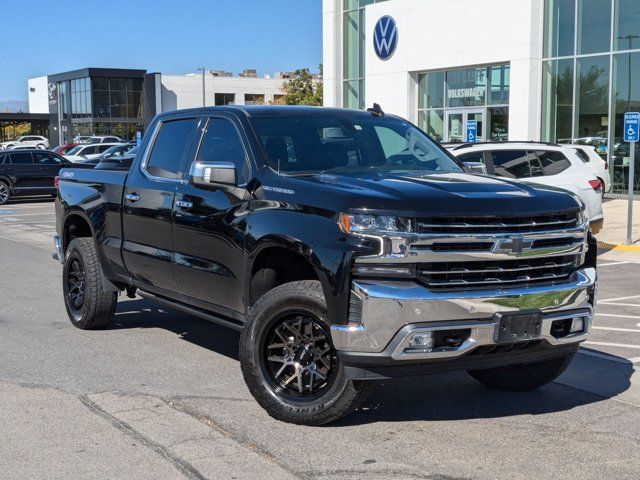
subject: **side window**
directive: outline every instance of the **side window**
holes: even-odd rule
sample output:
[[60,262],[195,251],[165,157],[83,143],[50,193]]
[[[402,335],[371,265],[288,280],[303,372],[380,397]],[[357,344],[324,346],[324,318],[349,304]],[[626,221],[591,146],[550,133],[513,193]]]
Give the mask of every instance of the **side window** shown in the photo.
[[204,132],[200,148],[197,157],[197,161],[218,162],[229,162],[235,164],[238,175],[238,182],[241,183],[247,181],[249,172],[244,148],[236,128],[230,120],[219,118],[210,118]]
[[462,161],[463,162],[479,162],[484,163],[484,158],[483,151],[473,151],[475,152],[470,152],[459,156],[458,159]]
[[197,119],[183,119],[163,122],[158,133],[146,164],[146,168],[149,173],[154,176],[174,179],[178,178],[182,159],[189,147],[191,139],[196,127]]
[[530,157],[527,151],[523,150],[496,150],[491,152],[496,175],[511,178],[527,178],[532,176],[530,161]]
[[44,165],[55,165],[59,163],[59,159],[53,155],[50,154],[37,152],[37,153],[33,154],[35,155],[35,161],[37,164]]
[[102,153],[106,151],[107,150],[113,146],[108,144],[106,145],[101,145],[97,147],[98,151],[98,153]]
[[10,161],[8,160],[9,156],[7,155],[0,155],[0,165],[5,164],[10,164]]
[[15,165],[29,165],[33,164],[33,161],[31,153],[12,153],[11,156],[11,162]]
[[575,148],[574,150],[577,155],[583,163],[588,163],[590,162],[590,158],[587,153],[583,150],[579,148]]
[[542,171],[545,176],[555,175],[567,169],[571,166],[570,162],[561,151],[539,151],[536,152],[541,164]]

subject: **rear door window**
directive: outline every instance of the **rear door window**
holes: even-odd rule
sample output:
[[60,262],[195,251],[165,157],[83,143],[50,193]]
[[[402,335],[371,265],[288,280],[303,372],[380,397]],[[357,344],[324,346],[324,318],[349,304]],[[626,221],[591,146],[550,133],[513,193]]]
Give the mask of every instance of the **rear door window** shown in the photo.
[[27,152],[23,153],[12,153],[11,156],[11,162],[15,165],[32,165],[33,163],[33,159],[31,153]]
[[458,157],[460,161],[467,162],[480,162],[484,163],[484,152],[482,151],[479,151],[475,152],[471,152],[463,154]]
[[244,183],[248,178],[248,165],[244,148],[240,137],[236,128],[232,122],[224,118],[216,117],[210,119],[205,130],[197,157],[197,161],[214,162],[229,162],[235,165],[238,176],[238,180],[240,184]]
[[158,177],[174,179],[178,178],[183,158],[186,154],[190,147],[193,135],[196,129],[197,119],[193,118],[163,122],[157,135],[150,154],[146,164],[147,171],[152,175]]
[[531,159],[531,155],[525,150],[496,150],[491,152],[491,156],[496,175],[511,178],[528,178],[532,176]]
[[571,166],[570,162],[562,152],[558,151],[537,151],[536,154],[541,164],[541,168],[545,176],[555,175],[567,169]]

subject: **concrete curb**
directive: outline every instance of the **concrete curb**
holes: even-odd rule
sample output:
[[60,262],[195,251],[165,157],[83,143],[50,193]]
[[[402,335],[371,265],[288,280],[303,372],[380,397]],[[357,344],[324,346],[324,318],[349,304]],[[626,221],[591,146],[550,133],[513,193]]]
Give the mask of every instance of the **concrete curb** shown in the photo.
[[610,251],[612,250],[617,251],[622,251],[636,253],[640,253],[640,245],[630,245],[614,244],[597,241],[597,245],[598,249]]

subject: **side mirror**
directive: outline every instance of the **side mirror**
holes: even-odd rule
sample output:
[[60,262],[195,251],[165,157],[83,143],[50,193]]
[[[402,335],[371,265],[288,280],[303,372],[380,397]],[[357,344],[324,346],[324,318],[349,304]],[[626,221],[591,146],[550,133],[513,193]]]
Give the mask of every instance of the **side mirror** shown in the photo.
[[237,186],[237,173],[235,164],[227,162],[216,162],[196,161],[191,166],[189,174],[189,182],[196,187],[205,188],[211,188],[217,186]]
[[481,162],[464,162],[465,166],[466,166],[470,169],[472,173],[483,174],[487,174],[487,172],[485,164]]

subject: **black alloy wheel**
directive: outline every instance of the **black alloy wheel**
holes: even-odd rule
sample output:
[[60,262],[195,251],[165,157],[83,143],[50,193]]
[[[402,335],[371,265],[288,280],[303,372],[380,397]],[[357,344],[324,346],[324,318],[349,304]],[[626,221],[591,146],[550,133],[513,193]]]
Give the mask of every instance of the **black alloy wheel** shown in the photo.
[[6,203],[9,199],[10,195],[10,190],[8,186],[3,182],[0,182],[0,205],[2,205]]
[[66,288],[67,302],[69,306],[74,313],[78,313],[81,311],[85,298],[85,274],[84,267],[80,258],[78,257],[73,257],[70,261],[66,279]]
[[313,318],[308,312],[291,312],[276,319],[269,329],[265,330],[262,352],[264,360],[265,376],[269,381],[276,394],[298,400],[311,400],[319,397],[330,387],[334,379],[336,353],[330,341],[329,336],[317,319]]

